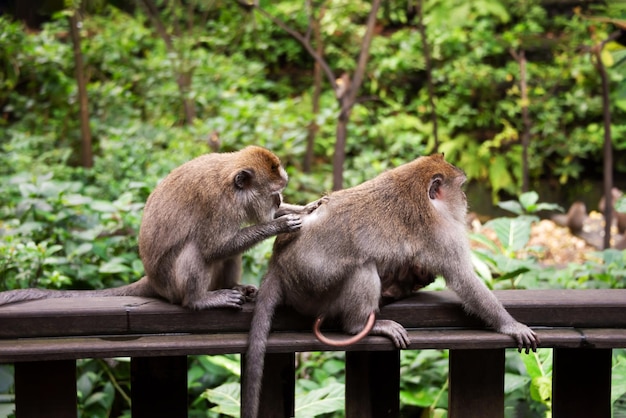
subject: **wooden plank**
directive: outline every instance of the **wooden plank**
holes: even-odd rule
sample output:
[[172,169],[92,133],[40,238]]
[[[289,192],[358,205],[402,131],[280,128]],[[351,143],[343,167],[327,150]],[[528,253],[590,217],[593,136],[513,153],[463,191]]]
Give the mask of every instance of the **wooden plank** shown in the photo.
[[131,359],[131,396],[132,400],[131,409],[133,418],[176,417],[187,418],[187,356],[176,356],[174,357],[135,357]]
[[450,350],[449,366],[449,398],[448,417],[453,418],[504,418],[504,365],[505,353],[503,349],[490,349],[488,350]]
[[64,361],[30,362],[24,362],[15,364],[15,392],[16,418],[39,418],[44,417],[67,418],[77,418],[76,364],[74,360],[62,360]]
[[[287,353],[270,353],[266,354],[265,359],[259,408],[259,417],[270,418],[286,418],[293,417],[295,413],[295,352]],[[244,372],[245,374],[245,365],[243,365]]]
[[[248,333],[224,333],[226,334],[155,335],[110,337],[102,338],[94,337],[40,338],[9,340],[0,340],[0,363],[40,360],[54,360],[88,358],[102,358],[119,356],[134,357],[239,353],[246,352]],[[442,329],[407,330],[411,343],[409,349],[441,349],[454,348],[461,349],[514,348],[515,344],[510,337],[486,330]],[[326,345],[321,343],[309,332],[283,332],[271,334],[268,343],[268,353],[286,353],[296,351],[321,351],[332,350]],[[567,347],[576,348],[588,343],[585,333],[589,330],[563,329],[537,329],[541,342],[541,347]],[[368,336],[358,343],[344,349],[348,351],[388,351],[396,349],[388,338],[377,336]],[[616,330],[605,330],[612,334],[616,342],[612,347],[626,347],[626,329]],[[611,340],[602,342],[604,348],[611,346]],[[592,330],[601,336],[602,330]]]
[[[234,332],[248,332],[254,304],[246,304],[241,311],[222,309],[194,312],[159,300],[131,297],[96,298],[55,299],[25,302],[0,307],[0,338],[79,335],[107,335],[147,333],[213,333],[228,330]],[[494,292],[511,314],[519,320],[532,325],[560,327],[593,327],[626,328],[626,289],[592,290],[507,290]],[[458,297],[449,291],[424,291],[404,300],[382,307],[380,318],[397,320],[407,328],[442,327],[484,327],[481,321],[464,314]],[[281,308],[275,317],[273,329],[281,331],[311,330],[312,319],[297,314],[291,309]]]
[[612,349],[572,349],[558,348],[554,350],[553,366],[552,413],[554,418],[564,418],[611,417],[611,383]]
[[360,418],[399,417],[400,365],[400,353],[397,349],[392,351],[378,351],[374,352],[360,351],[346,352],[346,404],[345,409],[347,418]]

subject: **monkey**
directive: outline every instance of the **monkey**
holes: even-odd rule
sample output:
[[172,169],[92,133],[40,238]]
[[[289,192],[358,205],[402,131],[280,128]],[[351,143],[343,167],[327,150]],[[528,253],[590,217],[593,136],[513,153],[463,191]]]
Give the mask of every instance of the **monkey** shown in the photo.
[[[617,225],[618,231],[619,234],[623,234],[626,230],[626,213],[617,212],[616,210],[612,210],[612,215]],[[611,190],[612,203],[614,207],[616,202],[623,194],[618,188],[613,187]],[[598,206],[600,212],[604,214],[606,204],[604,196],[600,200]]]
[[[467,200],[462,188],[467,178],[462,170],[445,161],[443,155],[423,156],[385,172],[370,180],[351,188],[332,192],[324,203],[311,213],[303,216],[301,230],[277,236],[264,279],[259,287],[252,319],[245,358],[246,370],[243,383],[241,417],[257,417],[266,346],[275,308],[280,304],[289,305],[302,314],[317,318],[340,317],[344,332],[355,335],[378,309],[381,296],[381,275],[393,274],[409,266],[418,266],[429,275],[443,275],[447,285],[459,296],[466,311],[479,317],[498,332],[511,336],[521,352],[522,347],[536,350],[539,340],[533,330],[515,320],[474,272],[466,229]],[[407,331],[395,321],[376,319],[370,333],[388,337],[398,349],[407,348],[410,342]]]
[[298,230],[301,225],[301,214],[315,209],[315,204],[306,207],[283,204],[281,193],[287,183],[287,175],[278,157],[268,150],[257,146],[251,146],[237,152],[205,154],[185,163],[172,171],[157,185],[147,200],[139,232],[139,251],[146,275],[136,282],[121,287],[89,291],[79,290],[20,289],[0,292],[0,305],[14,302],[47,298],[117,296],[138,296],[164,299],[172,303],[194,310],[214,308],[241,308],[244,301],[253,299],[257,287],[240,285],[241,267],[241,254],[262,240],[279,234]]
[[557,225],[567,227],[573,235],[580,235],[583,231],[584,223],[588,217],[585,203],[581,201],[574,201],[566,214],[556,214],[551,216],[551,218]]

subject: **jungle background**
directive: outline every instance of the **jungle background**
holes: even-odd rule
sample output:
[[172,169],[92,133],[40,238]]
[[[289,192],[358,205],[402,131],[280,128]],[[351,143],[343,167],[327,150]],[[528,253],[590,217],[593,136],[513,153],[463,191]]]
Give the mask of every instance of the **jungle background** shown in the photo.
[[[136,247],[143,205],[152,189],[171,169],[203,153],[232,151],[256,143],[279,154],[291,177],[284,199],[303,204],[333,189],[359,184],[384,170],[433,152],[441,152],[468,174],[468,202],[475,219],[470,226],[476,272],[492,288],[623,288],[626,284],[626,252],[619,249],[625,233],[618,228],[606,246],[598,206],[607,180],[623,191],[626,180],[626,1],[560,0],[302,0],[252,2],[217,0],[9,0],[0,4],[0,270],[0,290],[29,287],[98,288],[117,286],[139,279],[144,272]],[[239,358],[234,355],[189,357],[189,417],[238,416]],[[402,353],[402,415],[408,417],[447,416],[447,351],[406,351]],[[129,416],[129,360],[123,358],[81,360],[78,365],[79,411],[83,417]],[[343,416],[343,355],[339,353],[302,353],[298,355],[297,416]],[[535,354],[507,353],[506,417],[550,417],[551,350],[540,350]],[[579,236],[549,220],[578,200],[586,205],[592,240]],[[626,351],[615,349],[613,380],[614,416],[626,416]],[[271,239],[245,254],[244,283],[259,283],[270,255]],[[11,416],[13,408],[12,367],[3,364],[0,369],[0,416]],[[626,212],[626,200],[617,198],[613,216]],[[440,279],[430,289],[444,287]]]

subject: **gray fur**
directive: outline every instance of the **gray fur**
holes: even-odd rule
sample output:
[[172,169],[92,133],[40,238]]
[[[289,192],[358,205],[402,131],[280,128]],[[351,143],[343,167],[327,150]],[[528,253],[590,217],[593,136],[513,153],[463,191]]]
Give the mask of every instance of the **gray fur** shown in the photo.
[[[277,236],[267,274],[258,292],[246,356],[246,376],[242,391],[242,418],[257,418],[265,349],[274,311],[278,304],[288,304],[305,315],[341,318],[345,332],[353,334],[361,330],[371,312],[377,311],[381,296],[381,274],[387,278],[395,273],[399,279],[426,283],[432,275],[440,274],[444,276],[449,287],[459,295],[467,311],[475,314],[498,331],[512,336],[520,347],[536,348],[538,340],[533,331],[511,317],[473,271],[465,224],[467,204],[461,187],[466,178],[462,171],[444,161],[441,155],[421,158],[387,172],[358,186],[330,194],[316,211],[303,217],[302,227],[298,232]],[[405,329],[397,322],[377,320],[371,333],[389,337],[398,348],[406,348],[410,343]],[[415,267],[414,276],[406,274],[407,266]],[[386,288],[394,281],[387,279]]]

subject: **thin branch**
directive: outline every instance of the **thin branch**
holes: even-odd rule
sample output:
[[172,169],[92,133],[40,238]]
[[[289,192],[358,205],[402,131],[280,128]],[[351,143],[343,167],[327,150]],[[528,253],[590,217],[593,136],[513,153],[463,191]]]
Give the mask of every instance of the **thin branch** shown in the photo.
[[327,63],[316,51],[309,41],[304,36],[294,29],[290,27],[284,22],[271,14],[259,6],[254,8],[255,9],[298,41],[321,67],[334,91],[337,89],[337,85],[334,74]]
[[356,99],[358,92],[363,81],[365,72],[367,67],[367,62],[369,58],[370,47],[374,34],[377,14],[382,0],[374,0],[368,18],[365,34],[362,41],[358,62],[352,81],[351,85],[349,88],[347,100],[342,102],[343,105],[342,112],[350,110],[345,108],[347,106],[352,107]]
[[430,46],[428,43],[426,28],[424,24],[423,11],[425,0],[421,0],[418,11],[418,28],[421,38],[427,76],[427,84],[429,104],[431,112],[431,122],[433,126],[434,150],[436,153],[439,147],[438,128],[438,118],[436,109],[435,98],[434,85],[432,73],[432,61],[430,51]]

